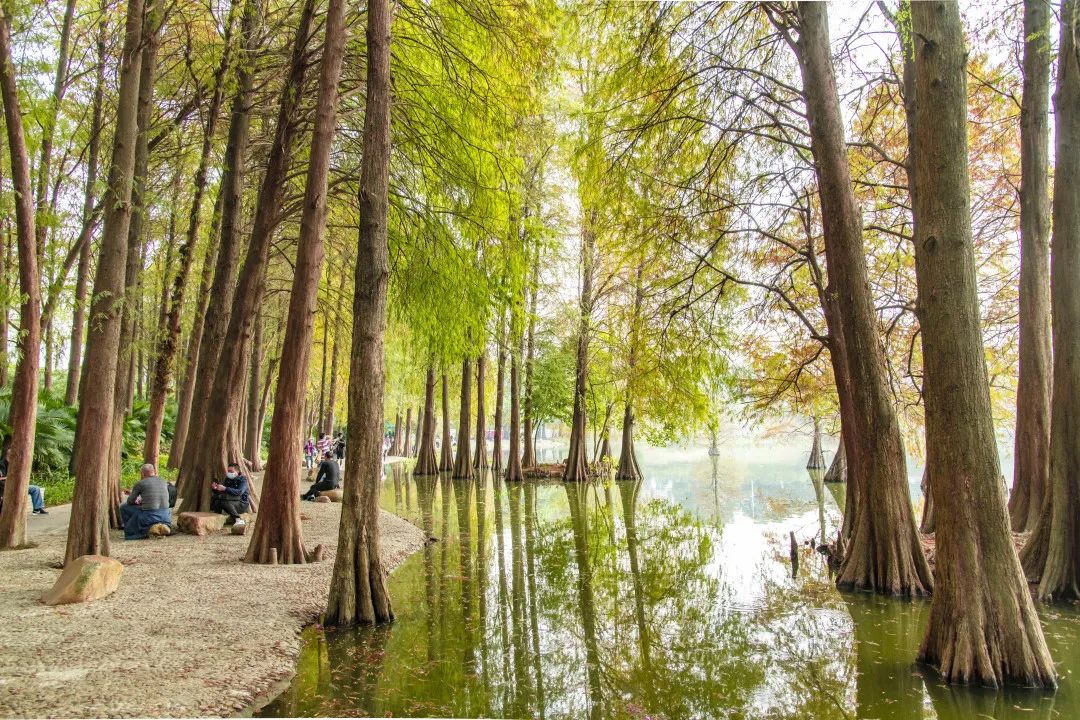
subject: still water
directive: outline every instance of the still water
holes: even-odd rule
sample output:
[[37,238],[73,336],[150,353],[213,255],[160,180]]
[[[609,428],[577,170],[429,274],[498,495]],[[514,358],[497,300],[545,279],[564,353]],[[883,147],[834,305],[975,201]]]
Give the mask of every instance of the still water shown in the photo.
[[[259,713],[264,716],[356,716],[598,718],[1080,718],[1080,611],[1056,606],[1041,611],[1048,642],[1062,679],[1057,694],[1021,690],[1005,692],[949,688],[914,663],[929,605],[835,592],[824,560],[812,546],[836,533],[844,487],[824,484],[804,470],[805,448],[742,446],[710,458],[704,450],[643,449],[641,482],[507,484],[488,475],[468,482],[444,477],[414,478],[399,465],[388,468],[381,505],[407,518],[438,539],[406,561],[389,579],[397,620],[389,627],[332,632],[309,627],[292,686]],[[793,578],[789,532],[799,541],[799,569]]]

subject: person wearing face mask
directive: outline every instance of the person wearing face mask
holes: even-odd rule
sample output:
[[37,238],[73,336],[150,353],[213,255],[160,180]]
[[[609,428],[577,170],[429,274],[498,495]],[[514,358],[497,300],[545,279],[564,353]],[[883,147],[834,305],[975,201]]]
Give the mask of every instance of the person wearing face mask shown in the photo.
[[234,462],[228,465],[226,476],[223,482],[211,482],[213,493],[211,500],[211,511],[228,515],[229,519],[225,524],[243,523],[241,515],[249,510],[249,491],[248,480],[240,473],[239,468]]

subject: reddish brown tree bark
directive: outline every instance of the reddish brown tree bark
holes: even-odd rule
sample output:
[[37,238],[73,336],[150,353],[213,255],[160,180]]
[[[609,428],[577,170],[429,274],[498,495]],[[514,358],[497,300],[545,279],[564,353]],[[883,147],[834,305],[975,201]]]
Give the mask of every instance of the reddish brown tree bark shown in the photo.
[[442,431],[440,453],[440,460],[438,468],[440,472],[449,472],[453,470],[454,466],[454,456],[451,443],[450,426],[449,401],[448,379],[445,371],[441,376],[442,399]]
[[485,398],[486,380],[485,376],[486,364],[486,350],[479,355],[477,362],[477,416],[475,456],[473,460],[475,469],[479,471],[487,470],[488,465],[486,439],[486,423]]
[[438,464],[434,448],[435,429],[434,404],[435,373],[433,367],[429,367],[426,377],[424,409],[422,413],[423,423],[416,464],[413,471],[414,476],[422,476],[438,474]]
[[923,337],[927,459],[938,524],[935,586],[926,633],[918,659],[937,668],[946,681],[997,686],[1009,683],[1054,687],[1055,672],[1035,609],[1012,543],[994,433],[979,316],[974,251],[971,232],[967,145],[966,53],[958,5],[945,2],[924,2],[911,5],[912,27],[915,44],[916,109],[914,178],[917,216],[915,250],[919,319]]
[[515,482],[525,480],[521,460],[521,454],[520,381],[519,376],[520,340],[511,353],[510,388],[510,410],[508,456],[505,480]]
[[523,404],[523,453],[521,462],[524,469],[536,466],[534,417],[532,400],[533,386],[533,369],[535,350],[535,339],[536,319],[538,314],[537,301],[539,284],[540,245],[537,244],[531,261],[531,277],[528,288],[528,305],[526,309],[528,314],[526,341],[524,395]]
[[471,397],[471,361],[469,357],[465,357],[462,361],[462,372],[459,421],[457,432],[457,447],[453,473],[453,478],[471,478],[473,474],[470,452],[470,446],[472,439],[470,429]]
[[385,622],[394,618],[380,554],[378,497],[382,471],[383,409],[384,382],[383,352],[389,267],[387,240],[388,176],[390,157],[390,44],[391,10],[387,0],[369,0],[367,7],[367,90],[360,186],[360,235],[357,254],[353,330],[354,342],[350,372],[348,447],[345,490],[337,554],[325,622],[332,625]]
[[189,425],[203,332],[209,303],[209,294],[213,279],[220,240],[221,226],[221,209],[223,201],[223,189],[220,184],[216,197],[212,223],[213,229],[203,257],[200,275],[198,299],[184,357],[184,378],[177,394],[177,414],[172,443],[170,449],[167,466],[172,469],[178,469],[183,457]]
[[1023,90],[1020,129],[1021,138],[1020,231],[1019,356],[1013,486],[1009,506],[1012,527],[1017,530],[1033,530],[1042,508],[1044,496],[1048,488],[1050,428],[1051,377],[1050,249],[1049,245],[1050,217],[1048,183],[1048,152],[1049,136],[1048,103],[1052,52],[1049,39],[1051,9],[1049,0],[1024,0]]
[[65,562],[86,554],[109,554],[107,491],[110,484],[109,471],[110,439],[119,347],[122,306],[117,303],[123,297],[136,137],[143,16],[143,0],[129,0],[127,7],[112,155],[105,196],[103,229],[95,278],[83,376],[95,378],[93,383],[81,383],[76,435],[75,488],[65,554]]
[[581,235],[581,269],[582,283],[579,302],[579,323],[576,356],[575,383],[571,431],[568,456],[563,475],[563,481],[583,481],[589,477],[586,431],[587,426],[586,407],[589,338],[593,305],[592,288],[596,238],[593,226],[595,222],[595,211],[587,211]]
[[[272,420],[268,464],[264,478],[262,506],[245,559],[249,562],[268,563],[275,554],[282,564],[306,563],[299,509],[300,458],[297,451],[303,430],[303,407],[310,362],[310,350],[319,283],[325,253],[324,242],[330,157],[336,125],[339,82],[345,46],[344,0],[331,0],[327,12],[325,38],[320,74],[297,252]],[[362,442],[349,448],[361,449]]]
[[308,62],[306,55],[310,39],[314,8],[314,0],[306,0],[295,33],[287,79],[280,96],[274,135],[258,194],[243,266],[238,278],[224,334],[223,346],[229,349],[208,372],[211,376],[208,404],[216,410],[197,433],[201,451],[196,453],[186,475],[200,490],[200,503],[209,501],[209,480],[222,477],[228,462],[239,460],[236,454],[239,444],[231,439],[230,428],[242,415],[245,362],[252,355],[250,384],[252,388],[246,415],[249,423],[241,454],[261,466],[262,423],[257,378],[262,361],[261,340],[253,338],[261,316],[259,311],[265,297],[266,277],[271,239],[279,219],[282,196],[292,148],[298,129],[299,105]]
[[875,309],[870,294],[862,238],[861,215],[853,192],[829,42],[827,12],[824,4],[798,3],[797,10],[798,41],[793,44],[802,76],[814,163],[818,183],[830,287],[835,287],[839,321],[845,344],[842,360],[850,379],[850,397],[860,430],[857,439],[860,448],[852,455],[860,485],[853,533],[837,583],[843,589],[863,589],[899,595],[929,594],[934,581],[923,554],[908,493],[905,462],[893,400],[889,392]]
[[502,473],[503,466],[502,455],[503,410],[504,402],[504,385],[506,360],[505,337],[505,316],[500,323],[498,342],[498,349],[496,377],[496,401],[494,413],[494,431],[492,461],[493,474],[497,477]]
[[35,441],[39,354],[41,336],[40,319],[40,284],[35,236],[35,222],[29,164],[11,49],[10,25],[6,10],[0,5],[0,92],[3,102],[9,158],[14,192],[18,257],[19,287],[22,298],[20,305],[19,357],[17,363],[8,420],[11,427],[11,437],[8,449],[8,475],[3,494],[3,508],[0,512],[0,548],[14,548],[26,544],[26,508]]
[[[173,280],[171,301],[164,330],[157,347],[155,371],[151,386],[149,414],[145,436],[143,452],[145,462],[156,464],[160,450],[160,436],[164,418],[165,406],[173,371],[173,364],[180,337],[181,317],[195,245],[198,240],[202,205],[211,157],[211,152],[224,95],[226,74],[230,64],[234,18],[239,2],[232,0],[225,26],[223,53],[213,79],[213,91],[207,111],[207,119],[203,136],[199,164],[195,172],[193,193],[185,239],[178,253],[177,272]],[[188,429],[185,418],[184,433]]]
[[[254,0],[245,0],[241,20],[240,62],[236,64],[236,93],[233,99],[221,184],[222,200],[220,240],[199,350],[189,418],[206,419],[195,426],[189,425],[178,479],[181,511],[209,511],[213,467],[223,472],[228,461],[238,462],[245,474],[250,470],[243,465],[241,442],[235,431],[240,401],[216,408],[211,399],[220,359],[226,355],[224,342],[230,320],[236,288],[243,187],[253,93],[252,58],[257,37],[260,7]],[[212,437],[224,437],[224,447],[203,440]],[[237,360],[242,368],[246,355],[239,352]],[[238,382],[233,393],[242,393],[243,382]],[[215,451],[221,451],[223,456],[207,460]],[[255,494],[249,491],[254,506]]]
[[82,362],[82,354],[90,278],[91,252],[91,237],[96,218],[95,200],[102,128],[105,63],[106,22],[103,8],[96,41],[97,57],[95,72],[95,86],[93,95],[90,134],[87,151],[86,181],[84,194],[82,235],[79,239],[79,250],[76,280],[75,301],[70,338],[68,370],[65,393],[65,403],[72,406],[77,402]]
[[1038,596],[1045,599],[1080,600],[1080,443],[1076,442],[1080,434],[1080,294],[1076,289],[1077,274],[1080,269],[1080,49],[1077,45],[1077,35],[1080,31],[1080,5],[1074,0],[1066,0],[1061,7],[1061,34],[1055,103],[1055,168],[1051,262],[1051,289],[1054,357],[1050,448],[1049,491],[1031,537],[1021,556],[1029,578],[1038,580]]

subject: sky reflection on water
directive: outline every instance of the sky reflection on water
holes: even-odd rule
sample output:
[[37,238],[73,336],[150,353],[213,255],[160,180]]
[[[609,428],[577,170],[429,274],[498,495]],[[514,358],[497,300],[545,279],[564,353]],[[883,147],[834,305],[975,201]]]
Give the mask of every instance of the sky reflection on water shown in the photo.
[[[804,469],[805,448],[747,444],[710,459],[704,450],[644,449],[641,456],[645,479],[639,482],[507,484],[489,476],[466,482],[445,477],[414,478],[397,465],[388,472],[381,503],[439,539],[401,565],[389,580],[398,618],[390,627],[332,632],[310,627],[292,686],[261,715],[594,718],[999,718],[1080,718],[1073,678],[1080,670],[1080,616],[1074,608],[1043,609],[1044,625],[1063,683],[1056,695],[1021,690],[1004,693],[946,687],[914,663],[928,605],[837,593],[815,544],[835,535],[844,489],[815,482]],[[799,541],[799,574],[792,579],[788,532]]]

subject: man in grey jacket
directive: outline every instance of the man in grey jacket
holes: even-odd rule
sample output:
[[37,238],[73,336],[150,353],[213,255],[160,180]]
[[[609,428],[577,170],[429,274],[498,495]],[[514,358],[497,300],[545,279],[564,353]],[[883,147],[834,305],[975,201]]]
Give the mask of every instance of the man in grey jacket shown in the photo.
[[164,529],[159,529],[159,534],[168,535],[171,522],[170,497],[168,484],[158,476],[154,464],[144,464],[140,471],[140,480],[134,484],[126,501],[119,506],[126,539],[140,539],[148,537],[152,527],[159,524],[164,525]]

